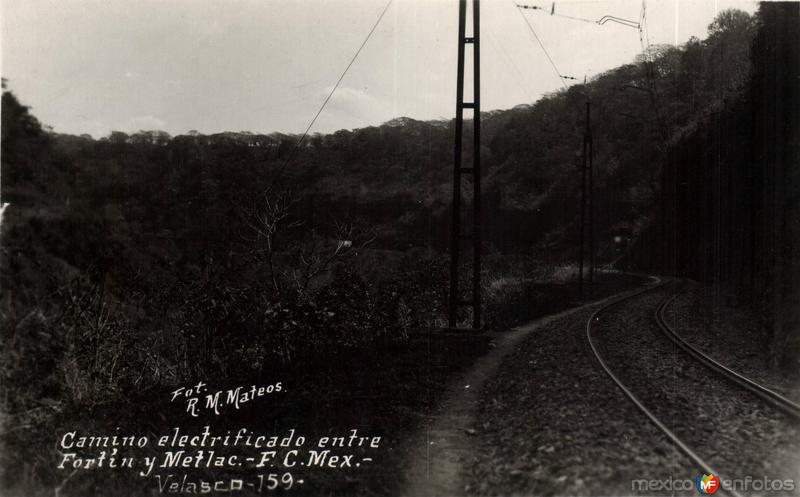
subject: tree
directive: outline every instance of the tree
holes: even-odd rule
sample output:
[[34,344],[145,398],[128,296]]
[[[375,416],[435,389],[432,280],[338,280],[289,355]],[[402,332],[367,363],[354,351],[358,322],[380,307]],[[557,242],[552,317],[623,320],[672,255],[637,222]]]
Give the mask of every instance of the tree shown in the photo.
[[12,92],[6,89],[7,82],[3,78],[2,87],[2,133],[0,138],[2,149],[2,184],[4,200],[16,203],[22,199],[15,192],[21,187],[35,180],[37,167],[41,168],[41,162],[45,161],[50,145],[48,137],[44,132],[40,123],[30,112],[28,107],[21,104]]
[[747,82],[750,75],[750,46],[754,37],[757,25],[754,18],[745,12],[735,9],[728,9],[719,13],[708,28],[709,35],[706,41],[708,52],[707,62],[708,66],[707,91],[716,96],[719,101],[732,95],[742,89]]
[[112,131],[108,138],[109,142],[120,145],[128,142],[129,137],[126,133],[119,131]]
[[238,206],[247,231],[241,236],[253,246],[252,253],[258,260],[262,260],[266,264],[271,286],[276,296],[280,298],[285,285],[286,269],[278,268],[275,259],[278,252],[278,236],[291,229],[300,226],[301,222],[291,218],[291,208],[298,201],[289,191],[284,191],[277,194],[267,190],[262,193],[261,197],[246,207]]

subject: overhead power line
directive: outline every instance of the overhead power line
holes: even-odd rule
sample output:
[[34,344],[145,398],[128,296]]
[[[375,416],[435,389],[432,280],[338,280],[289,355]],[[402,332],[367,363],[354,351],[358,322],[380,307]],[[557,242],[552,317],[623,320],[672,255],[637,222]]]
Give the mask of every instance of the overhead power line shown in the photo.
[[669,138],[668,126],[664,118],[657,84],[654,65],[654,61],[647,22],[647,17],[646,0],[642,0],[639,27],[639,36],[646,68],[645,75],[649,89],[652,103],[660,130],[665,144]]
[[515,73],[519,81],[525,88],[519,90],[523,93],[527,93],[534,96],[536,93],[530,85],[528,80],[523,75],[519,67],[491,30],[490,31],[488,23],[482,26],[484,32],[493,46],[494,46],[500,55],[500,58],[503,62],[511,71]]
[[334,86],[325,99],[301,136],[295,144],[277,174],[273,186],[284,170],[288,165],[306,138],[311,129],[329,102],[348,72],[375,31],[394,0],[388,0],[380,15],[347,65],[339,77]]
[[[558,69],[554,62],[552,58],[536,33],[533,27],[526,17],[523,13],[521,9],[517,8],[517,10],[527,26],[529,30],[543,51],[563,86],[566,90],[568,88],[564,78]],[[515,7],[520,7],[513,1],[515,0],[510,0]]]
[[[550,15],[553,16],[571,19],[594,24],[597,22],[589,19],[571,16],[560,14],[555,13],[555,3],[553,3],[550,9]],[[548,10],[545,7],[541,6],[522,4],[515,4],[519,9],[532,10],[537,10],[544,11]]]
[[607,22],[614,22],[620,24],[624,26],[629,27],[636,29],[642,28],[638,22],[614,16],[607,15],[600,18],[596,24],[603,25]]
[[[597,20],[573,16],[557,13],[555,11],[555,3],[553,3],[550,9],[550,15],[552,16],[599,25],[603,25],[608,22],[612,22],[636,29],[640,29],[640,22],[630,20],[609,15],[606,15]],[[532,10],[537,10],[546,12],[546,8],[541,6],[522,4],[516,4],[519,9]]]

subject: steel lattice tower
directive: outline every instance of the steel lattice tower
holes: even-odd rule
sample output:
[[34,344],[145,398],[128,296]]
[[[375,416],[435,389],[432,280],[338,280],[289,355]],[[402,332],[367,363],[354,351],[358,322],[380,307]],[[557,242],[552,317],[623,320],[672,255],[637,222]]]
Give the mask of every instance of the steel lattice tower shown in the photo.
[[[458,324],[457,314],[460,307],[472,307],[473,329],[481,328],[481,180],[480,155],[480,71],[479,0],[470,0],[473,15],[472,36],[466,37],[467,0],[459,0],[457,92],[456,104],[453,189],[451,241],[449,312],[449,328],[457,328]],[[472,262],[472,295],[466,299],[461,298],[459,292],[459,272],[462,241],[471,241],[473,255]],[[462,174],[471,175],[473,189],[472,202],[472,228],[470,233],[462,233],[461,213],[462,207]],[[473,159],[471,167],[465,167],[462,163],[462,153],[464,109],[473,109]],[[473,57],[473,102],[464,102],[464,88],[465,54],[467,45],[472,45]]]

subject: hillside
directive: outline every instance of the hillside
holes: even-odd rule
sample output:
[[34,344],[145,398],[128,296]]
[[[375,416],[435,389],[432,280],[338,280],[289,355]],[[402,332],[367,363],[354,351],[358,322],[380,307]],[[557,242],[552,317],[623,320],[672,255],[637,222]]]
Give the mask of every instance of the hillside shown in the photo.
[[[444,246],[452,164],[452,121],[422,122],[407,118],[399,118],[378,126],[313,136],[285,163],[298,137],[279,134],[223,133],[207,136],[195,134],[170,137],[162,132],[144,131],[128,136],[118,131],[103,139],[57,135],[51,137],[55,151],[74,167],[74,201],[120,212],[131,235],[171,232],[176,236],[210,240],[232,239],[230,216],[235,202],[255,195],[274,184],[280,170],[279,188],[289,188],[310,210],[325,211],[336,217],[347,211],[380,226],[380,242],[383,247]],[[607,242],[617,233],[635,240],[652,215],[668,147],[691,129],[704,126],[708,118],[743,91],[750,69],[749,46],[755,23],[745,13],[730,11],[722,14],[710,27],[708,40],[690,40],[684,47],[655,47],[636,61],[593,78],[589,83],[554,93],[533,104],[482,115],[487,228],[486,238],[499,251],[529,250],[533,246],[570,257],[577,228],[579,182],[577,166],[584,127],[585,101],[592,101],[597,195],[596,208],[601,260],[609,262],[616,258]],[[4,168],[12,179],[4,182],[6,198],[17,204],[24,199],[24,184],[13,180],[17,167],[12,160]],[[471,146],[465,143],[468,161]]]
[[[4,453],[23,455],[13,464],[5,464],[7,480],[24,471],[21,493],[62,484],[46,455],[53,434],[78,413],[117,413],[133,425],[161,422],[144,415],[165,389],[199,378],[260,379],[280,374],[303,385],[302,399],[315,399],[315,391],[366,392],[388,383],[394,390],[385,406],[369,405],[393,424],[407,410],[423,413],[425,400],[417,393],[444,381],[421,372],[430,331],[445,325],[454,121],[420,121],[402,116],[378,126],[311,135],[297,149],[298,135],[239,132],[170,136],[163,131],[116,132],[99,139],[55,133],[37,119],[2,81],[2,198],[3,202],[1,296],[3,413],[21,429],[3,438]],[[758,355],[776,369],[795,372],[800,356],[800,233],[796,222],[800,200],[798,98],[798,4],[763,4],[755,17],[736,10],[723,11],[709,27],[706,40],[692,39],[682,46],[654,46],[633,61],[534,102],[482,115],[486,263],[483,276],[486,329],[500,332],[539,315],[574,304],[580,193],[580,162],[587,101],[591,102],[595,173],[594,208],[597,264],[620,269],[690,278],[702,282],[718,302],[755,312],[769,339]],[[449,342],[437,351],[447,373],[464,366],[487,346]],[[299,406],[291,414],[312,424],[313,411]],[[465,161],[473,149],[467,138]]]

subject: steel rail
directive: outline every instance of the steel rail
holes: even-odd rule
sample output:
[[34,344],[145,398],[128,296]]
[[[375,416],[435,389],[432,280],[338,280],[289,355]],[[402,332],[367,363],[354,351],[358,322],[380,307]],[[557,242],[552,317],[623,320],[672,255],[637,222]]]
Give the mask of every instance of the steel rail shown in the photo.
[[[600,307],[591,314],[586,326],[586,335],[593,354],[605,372],[636,407],[675,445],[695,464],[705,473],[718,476],[721,480],[725,479],[714,469],[697,454],[672,431],[653,414],[642,402],[619,378],[610,368],[599,352],[598,348],[592,337],[592,324],[599,319],[600,314],[618,304],[648,292],[659,289],[669,283],[658,280],[658,283],[640,290],[629,293]],[[743,497],[734,490],[719,489],[723,493],[735,497]]]
[[664,334],[677,345],[711,370],[723,376],[734,383],[750,391],[774,407],[795,420],[800,421],[800,405],[774,391],[759,384],[725,366],[698,349],[689,343],[667,324],[664,314],[665,310],[675,299],[678,295],[674,295],[662,303],[655,311],[655,320]]

